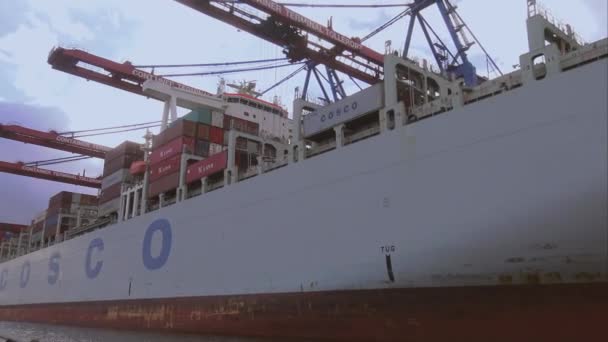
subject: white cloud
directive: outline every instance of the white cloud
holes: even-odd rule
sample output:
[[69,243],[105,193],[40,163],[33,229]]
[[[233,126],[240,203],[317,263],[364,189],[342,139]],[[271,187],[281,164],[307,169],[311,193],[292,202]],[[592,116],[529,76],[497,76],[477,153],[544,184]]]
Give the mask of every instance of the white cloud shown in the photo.
[[52,76],[49,68],[45,61],[45,57],[49,51],[49,46],[57,45],[57,35],[51,32],[47,24],[41,21],[34,15],[29,15],[27,25],[22,25],[14,32],[6,35],[0,38],[0,45],[9,53],[5,55],[0,54],[0,62],[4,62],[13,66],[16,77],[14,83],[15,88],[22,91],[35,102],[44,101],[49,97],[56,88],[56,85],[50,85],[48,82]]

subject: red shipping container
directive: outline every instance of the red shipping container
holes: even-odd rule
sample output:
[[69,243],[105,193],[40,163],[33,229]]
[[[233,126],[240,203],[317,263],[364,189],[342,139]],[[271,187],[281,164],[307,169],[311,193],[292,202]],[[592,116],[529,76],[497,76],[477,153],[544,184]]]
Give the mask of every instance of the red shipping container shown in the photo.
[[223,152],[213,155],[206,159],[198,162],[188,167],[186,174],[186,182],[189,183],[193,182],[202,178],[220,171],[227,167],[227,160],[228,152],[224,150]]
[[39,221],[38,223],[34,224],[33,229],[33,233],[36,233],[41,231],[43,227],[44,223],[44,221]]
[[81,194],[80,200],[80,204],[83,205],[90,205],[92,206],[97,205],[98,202],[98,198],[97,197],[93,195]]
[[210,130],[210,142],[222,145],[224,142],[224,131],[222,128],[216,127],[211,127]]
[[99,204],[102,204],[110,201],[116,198],[120,197],[122,183],[120,182],[102,190],[99,199]]
[[204,124],[200,124],[199,122],[198,127],[198,136],[197,134],[198,139],[209,141],[210,130],[210,126]]
[[24,225],[8,223],[0,223],[0,232],[11,232],[17,234],[22,231],[24,231],[29,227],[25,225]]
[[170,158],[174,156],[182,153],[183,146],[187,146],[187,151],[191,153],[194,151],[194,138],[182,136],[164,145],[153,150],[150,156],[150,164],[153,165],[158,163],[166,159]]
[[165,176],[179,171],[180,167],[181,158],[182,154],[180,154],[173,157],[169,158],[150,167],[150,182],[154,181]]
[[180,119],[173,123],[164,131],[153,137],[153,147],[156,148],[164,145],[171,141],[183,136],[191,137],[195,137],[197,132],[196,122]]
[[56,194],[49,199],[49,208],[55,209],[64,208],[69,208],[71,204],[72,200],[72,198],[73,192],[63,191]]
[[148,190],[148,197],[151,198],[159,195],[160,194],[177,188],[179,184],[179,173],[174,173],[166,176],[159,179],[154,182],[150,182]]
[[143,159],[143,152],[140,147],[140,144],[133,142],[129,141],[125,141],[113,149],[107,152],[105,158],[108,162],[117,158],[124,155],[134,155],[139,156]]
[[112,160],[106,160],[104,163],[103,176],[105,177],[110,175],[121,169],[126,169],[130,167],[133,162],[143,159],[143,156],[126,154]]

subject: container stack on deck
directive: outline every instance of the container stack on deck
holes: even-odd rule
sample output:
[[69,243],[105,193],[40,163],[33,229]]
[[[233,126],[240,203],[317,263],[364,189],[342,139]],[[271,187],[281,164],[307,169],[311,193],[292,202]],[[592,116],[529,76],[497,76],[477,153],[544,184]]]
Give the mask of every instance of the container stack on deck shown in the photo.
[[22,225],[10,223],[4,223],[0,222],[0,242],[7,240],[15,236],[16,236],[22,231],[28,228],[26,225]]
[[132,163],[144,159],[144,153],[139,144],[130,141],[126,141],[115,148],[111,150],[106,154],[101,190],[99,201],[99,216],[105,216],[119,210],[120,206],[120,201],[122,183],[131,181],[131,176],[129,169]]
[[199,109],[192,111],[172,124],[164,131],[154,137],[152,152],[150,156],[150,169],[148,195],[149,199],[155,197],[162,193],[171,192],[179,186],[181,161],[183,153],[200,157],[199,158],[187,161],[189,165],[199,159],[206,158],[223,150],[224,141],[223,116],[222,112],[213,112],[207,109]]
[[[46,211],[46,217],[44,223],[44,234],[43,238],[48,241],[52,241],[56,238],[57,234],[61,235],[66,231],[77,226],[79,222],[84,224],[83,220],[91,220],[97,218],[97,203],[98,199],[96,196],[84,194],[63,191],[50,198],[48,208]],[[82,219],[79,221],[78,216]]]
[[[260,152],[261,147],[258,142],[242,137],[236,139],[235,163],[239,169],[245,170],[256,163],[256,157]],[[224,115],[224,127],[228,130],[234,130],[258,137],[260,128],[258,123],[250,121],[227,115]]]
[[19,246],[19,237],[21,232],[25,232],[29,226],[10,223],[0,223],[0,260],[3,260],[12,256],[17,253]]
[[41,235],[43,231],[47,211],[45,210],[41,212],[32,220],[30,227],[31,227],[31,230],[32,238],[31,245],[39,247],[41,240],[42,240]]
[[[258,123],[228,115],[218,111],[203,108],[194,110],[171,124],[164,131],[153,137],[152,144],[152,149],[148,160],[149,172],[147,197],[152,199],[157,198],[160,194],[174,192],[179,186],[181,165],[184,154],[191,156],[186,159],[186,167],[196,165],[188,170],[185,181],[190,183],[209,174],[209,170],[216,173],[226,168],[227,160],[226,148],[228,135],[226,130],[235,130],[254,136],[259,136],[260,127]],[[99,205],[99,216],[103,217],[120,210],[122,185],[133,180],[133,173],[128,170],[133,162],[143,159],[143,152],[138,144],[131,142],[126,142],[107,153],[105,163]],[[260,152],[260,144],[245,138],[238,138],[237,143],[236,160],[237,164],[246,169]],[[196,163],[200,160],[208,158],[215,156],[209,163]]]

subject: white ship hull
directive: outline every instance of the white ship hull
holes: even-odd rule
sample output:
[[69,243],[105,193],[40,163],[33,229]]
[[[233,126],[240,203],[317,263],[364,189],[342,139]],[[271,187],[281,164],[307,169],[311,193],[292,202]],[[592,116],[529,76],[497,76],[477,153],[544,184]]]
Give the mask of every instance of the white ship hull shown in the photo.
[[[177,204],[1,264],[4,275],[0,304],[18,304],[235,294],[465,285],[493,285],[534,281],[542,283],[606,280],[608,246],[607,209],[607,138],[606,61],[585,66],[475,104],[398,129]],[[146,230],[156,219],[167,219],[173,239],[163,244],[168,254],[165,264],[153,271],[144,267],[142,252]],[[49,258],[58,251],[59,278],[55,285],[49,285]],[[158,259],[165,237],[160,230],[152,235],[150,256]],[[102,262],[98,276],[91,280],[84,271],[87,255],[91,254],[89,269]],[[21,276],[23,263],[31,264],[26,286],[20,287]],[[388,279],[385,255],[390,254],[395,281]],[[103,240],[103,250],[95,247],[88,253],[91,240]],[[583,89],[589,82],[597,86]]]

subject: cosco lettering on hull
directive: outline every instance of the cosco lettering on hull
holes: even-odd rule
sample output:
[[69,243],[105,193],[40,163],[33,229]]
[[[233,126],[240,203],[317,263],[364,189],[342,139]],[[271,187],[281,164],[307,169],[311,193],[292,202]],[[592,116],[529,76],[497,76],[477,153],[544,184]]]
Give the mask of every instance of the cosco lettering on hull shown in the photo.
[[[158,219],[151,223],[144,233],[141,249],[142,251],[142,265],[147,269],[151,271],[158,270],[165,266],[170,257],[172,244],[172,229],[169,221],[165,219]],[[88,279],[96,279],[104,270],[104,264],[103,260],[106,247],[102,238],[95,238],[89,242],[89,245],[84,254],[83,267],[83,271]],[[11,286],[22,288],[28,288],[31,273],[37,271],[32,269],[32,265],[29,260],[25,260],[17,270],[10,270],[6,268],[0,270],[0,291],[4,291]],[[48,260],[48,276],[45,278],[50,286],[56,285],[61,276],[61,254],[58,252],[51,254]],[[161,243],[161,247],[158,255],[153,255],[152,250],[152,241],[158,233]]]

